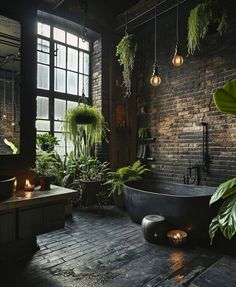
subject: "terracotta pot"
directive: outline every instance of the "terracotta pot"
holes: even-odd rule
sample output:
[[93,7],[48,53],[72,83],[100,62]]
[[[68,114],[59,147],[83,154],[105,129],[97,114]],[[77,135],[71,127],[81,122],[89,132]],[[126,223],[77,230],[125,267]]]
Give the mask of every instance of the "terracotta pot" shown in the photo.
[[41,188],[39,189],[42,191],[50,190],[51,178],[52,177],[46,176],[39,176],[39,180]]

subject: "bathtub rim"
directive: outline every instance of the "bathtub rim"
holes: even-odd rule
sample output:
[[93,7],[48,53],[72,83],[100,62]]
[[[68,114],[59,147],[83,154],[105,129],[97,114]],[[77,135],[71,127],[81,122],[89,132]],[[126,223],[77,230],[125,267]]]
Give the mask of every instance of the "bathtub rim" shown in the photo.
[[146,180],[139,180],[137,181],[132,181],[124,183],[124,191],[124,193],[126,189],[125,188],[130,188],[134,189],[134,190],[142,193],[153,194],[161,196],[179,198],[205,198],[209,197],[210,198],[213,194],[216,191],[217,187],[198,185],[200,186],[194,185],[190,185],[178,183],[169,183],[165,181],[159,181],[159,183],[162,183],[168,185],[168,184],[171,185],[185,186],[197,188],[200,187],[205,188],[203,187],[210,188],[215,188],[215,191],[212,191],[212,194],[200,195],[183,195],[171,194],[156,192],[149,191],[140,189],[136,187],[130,186],[128,185],[134,183],[138,184],[138,182],[143,182]]

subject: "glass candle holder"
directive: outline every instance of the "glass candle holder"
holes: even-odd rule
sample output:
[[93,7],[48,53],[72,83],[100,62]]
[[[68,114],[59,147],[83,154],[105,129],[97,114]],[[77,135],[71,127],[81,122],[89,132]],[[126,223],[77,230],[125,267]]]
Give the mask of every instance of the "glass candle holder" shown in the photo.
[[179,247],[184,245],[186,243],[187,239],[187,233],[185,231],[179,230],[172,230],[167,233],[167,236],[171,245],[171,246],[175,247]]

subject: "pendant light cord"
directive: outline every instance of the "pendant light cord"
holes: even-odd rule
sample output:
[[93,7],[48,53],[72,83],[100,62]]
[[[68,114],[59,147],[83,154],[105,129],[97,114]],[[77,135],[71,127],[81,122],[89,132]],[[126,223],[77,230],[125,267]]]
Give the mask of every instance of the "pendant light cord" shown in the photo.
[[157,34],[156,36],[157,30],[157,26],[156,28],[157,20],[157,16],[156,18],[157,14],[157,1],[155,0],[155,30],[154,28],[155,34],[155,64],[157,64],[157,46],[156,48],[157,44]]
[[3,103],[3,112],[5,116],[5,114],[6,110],[5,112],[6,106],[5,108],[6,102],[6,83],[5,74],[5,70],[4,72],[4,76],[3,91],[3,96],[4,94]]
[[176,45],[178,45],[179,39],[179,0],[177,0],[177,4],[176,8],[177,6],[176,13],[176,43],[177,41]]

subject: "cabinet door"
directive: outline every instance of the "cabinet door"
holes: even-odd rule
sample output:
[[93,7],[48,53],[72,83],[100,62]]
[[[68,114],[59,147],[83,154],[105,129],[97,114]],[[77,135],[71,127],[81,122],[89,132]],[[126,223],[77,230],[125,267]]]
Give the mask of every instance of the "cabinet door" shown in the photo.
[[44,207],[44,232],[46,232],[58,229],[64,227],[65,219],[65,207],[63,203],[58,204],[52,205],[51,205]]
[[13,241],[15,238],[15,212],[13,211],[9,212],[0,214],[0,244],[7,243]]
[[18,216],[19,224],[19,237],[20,239],[43,233],[43,209],[44,208],[40,207],[38,208],[24,209],[20,209],[19,212],[19,218]]

